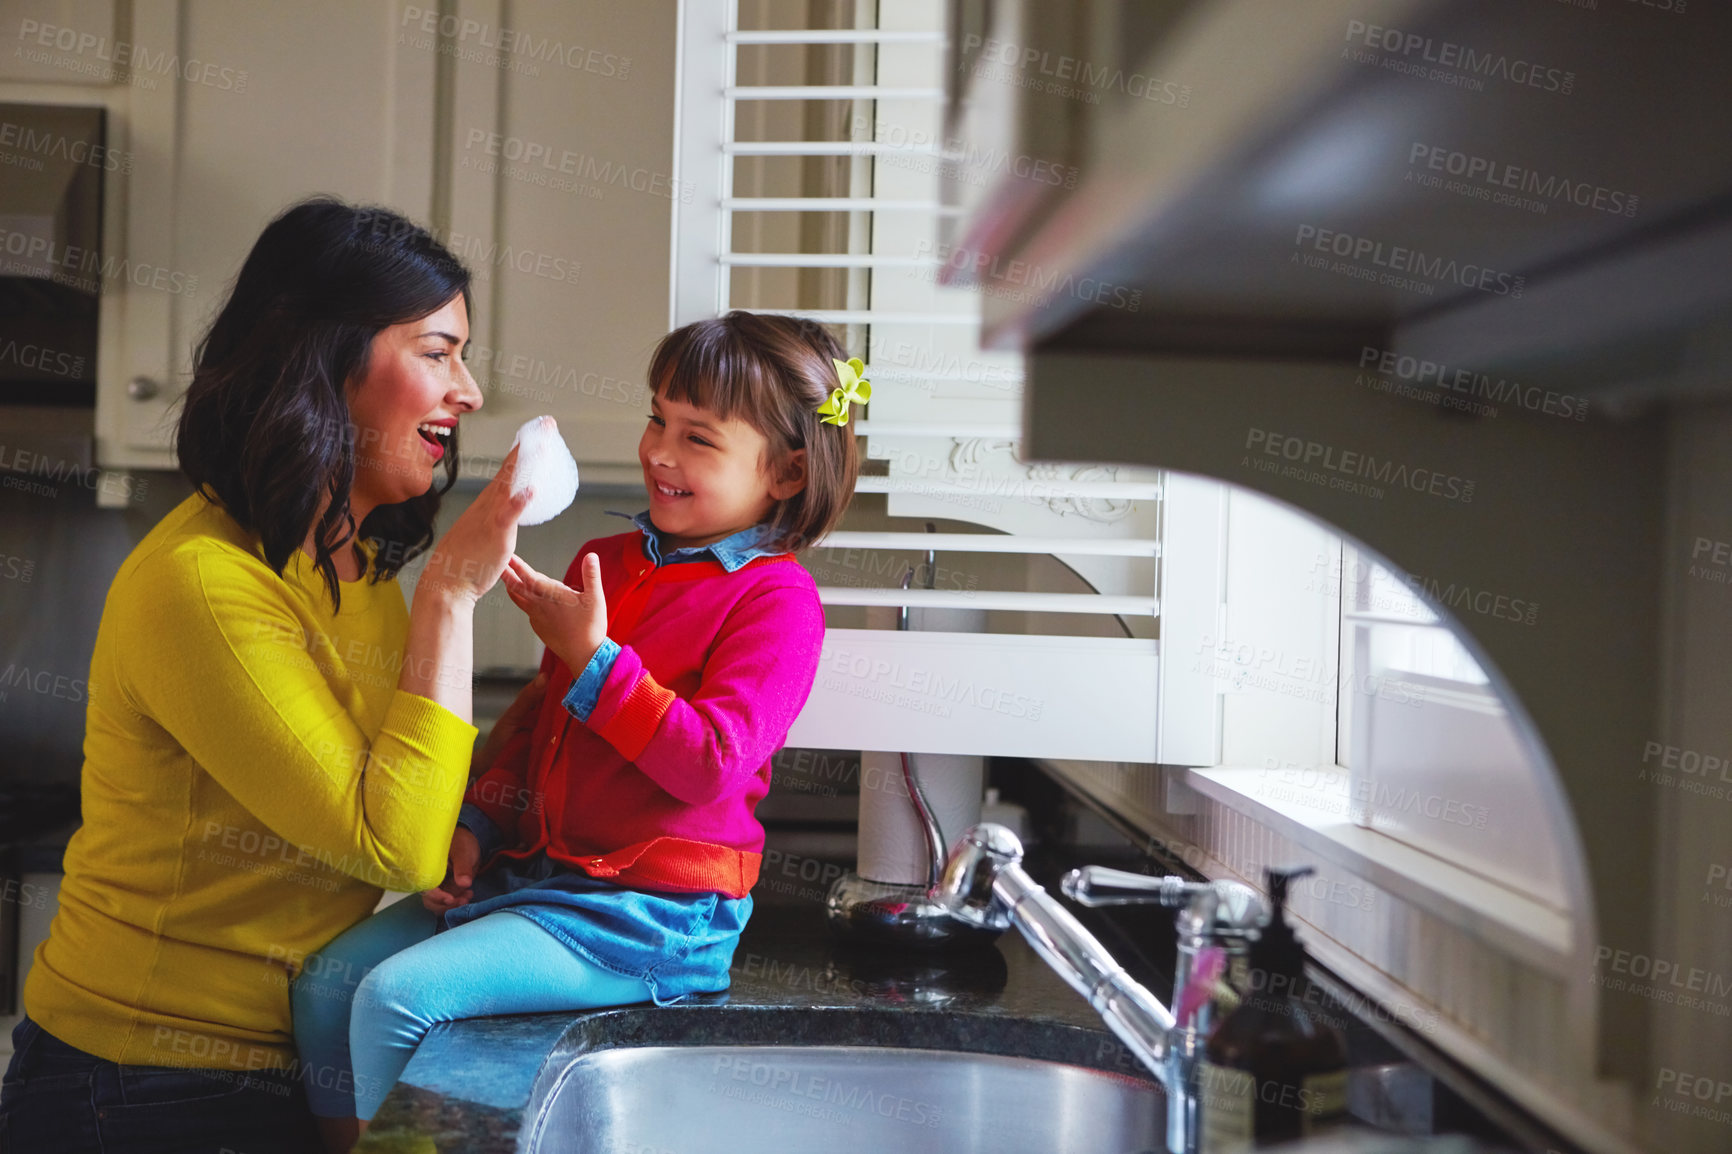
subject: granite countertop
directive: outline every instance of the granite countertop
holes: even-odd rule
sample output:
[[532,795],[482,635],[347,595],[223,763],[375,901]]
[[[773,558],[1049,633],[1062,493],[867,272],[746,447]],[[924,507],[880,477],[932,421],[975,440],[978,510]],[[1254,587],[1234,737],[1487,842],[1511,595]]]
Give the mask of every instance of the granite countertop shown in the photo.
[[[989,947],[947,954],[884,956],[831,937],[818,902],[759,903],[733,958],[731,990],[708,1004],[659,1008],[642,1005],[593,1011],[466,1020],[438,1027],[427,1037],[375,1119],[360,1150],[471,1151],[502,1154],[515,1150],[518,1132],[542,1107],[541,1072],[560,1069],[582,1053],[612,1048],[660,1045],[853,1045],[947,1050],[1046,1059],[1152,1082],[1146,1070],[1107,1030],[1101,1020],[1012,930]],[[1170,992],[1171,979],[1140,960],[1124,964],[1164,1002]],[[1091,925],[1117,954],[1122,947],[1111,930]],[[1154,928],[1171,921],[1171,912],[1155,911]]]

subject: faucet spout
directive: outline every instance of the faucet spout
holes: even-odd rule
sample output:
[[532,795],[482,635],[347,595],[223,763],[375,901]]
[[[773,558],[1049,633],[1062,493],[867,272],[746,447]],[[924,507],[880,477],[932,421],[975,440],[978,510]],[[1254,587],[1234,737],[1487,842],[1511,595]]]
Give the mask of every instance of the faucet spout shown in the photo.
[[983,822],[967,831],[948,861],[936,895],[953,915],[972,924],[997,927],[1014,924],[1043,959],[1100,1014],[1107,1025],[1172,1094],[1174,1070],[1170,1059],[1175,1022],[1171,1011],[1123,969],[1100,942],[1021,868],[1022,848],[1014,834],[1003,826]]
[[984,822],[969,829],[953,850],[933,896],[957,919],[973,925],[1001,929],[1014,924],[1040,956],[1098,1012],[1108,1027],[1162,1084],[1168,1096],[1168,1149],[1171,1154],[1195,1154],[1199,1141],[1199,1057],[1210,1024],[1209,991],[1188,1000],[1186,990],[1202,950],[1213,945],[1239,954],[1267,921],[1267,907],[1257,893],[1234,881],[1192,882],[1183,878],[1154,878],[1096,867],[1073,871],[1062,883],[1066,895],[1086,906],[1139,902],[1184,907],[1178,918],[1178,964],[1174,985],[1174,1005],[1184,1008],[1182,1021],[1122,968],[1084,926],[1021,868],[1022,846],[1013,833],[1002,826]]

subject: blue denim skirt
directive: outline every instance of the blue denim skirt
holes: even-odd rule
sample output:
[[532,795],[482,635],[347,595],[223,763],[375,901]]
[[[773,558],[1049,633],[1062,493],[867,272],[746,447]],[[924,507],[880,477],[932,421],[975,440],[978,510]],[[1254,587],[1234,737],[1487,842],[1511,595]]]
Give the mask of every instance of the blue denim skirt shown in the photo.
[[645,981],[657,1005],[677,1005],[695,995],[725,991],[730,983],[729,967],[739,938],[752,910],[751,896],[733,900],[717,893],[668,894],[634,890],[597,879],[541,855],[524,861],[500,861],[476,879],[473,901],[444,914],[444,924],[450,928],[503,909],[528,918],[586,960],[622,975]]

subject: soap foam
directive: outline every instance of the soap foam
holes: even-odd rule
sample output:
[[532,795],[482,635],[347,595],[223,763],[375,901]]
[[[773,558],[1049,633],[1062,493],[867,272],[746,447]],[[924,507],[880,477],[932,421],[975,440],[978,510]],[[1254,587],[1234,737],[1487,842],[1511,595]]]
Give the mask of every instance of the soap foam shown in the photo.
[[518,522],[523,526],[537,525],[551,520],[570,506],[578,489],[579,477],[577,464],[559,434],[555,418],[546,415],[530,419],[517,432],[512,445],[519,449],[512,491],[514,496],[531,486],[535,491]]

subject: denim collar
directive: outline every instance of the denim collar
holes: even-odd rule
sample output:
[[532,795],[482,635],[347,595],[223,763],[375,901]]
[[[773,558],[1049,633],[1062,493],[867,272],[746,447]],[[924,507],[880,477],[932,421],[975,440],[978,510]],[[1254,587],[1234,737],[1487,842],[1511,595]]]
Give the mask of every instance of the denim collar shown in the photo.
[[674,549],[663,555],[664,544],[660,533],[653,524],[648,510],[635,515],[609,510],[609,514],[628,518],[644,533],[648,555],[655,566],[702,559],[709,554],[731,574],[756,558],[780,553],[786,550],[765,547],[764,542],[772,535],[769,524],[759,524],[740,531],[710,545]]

